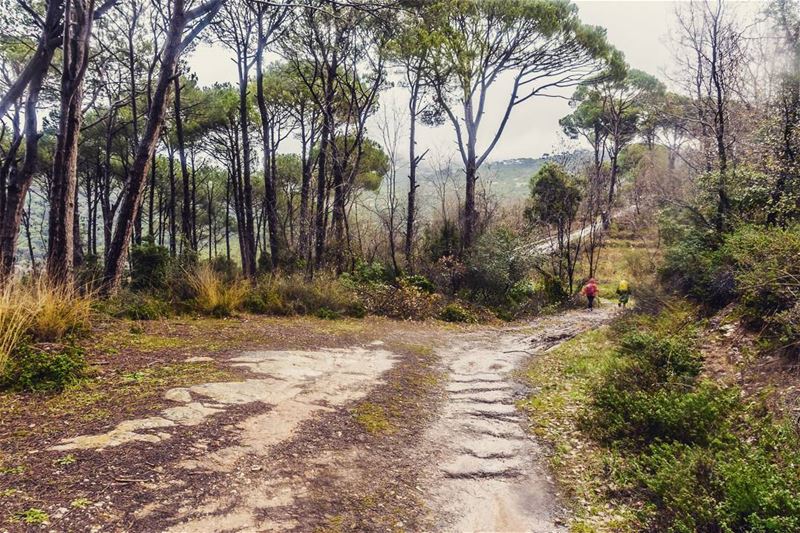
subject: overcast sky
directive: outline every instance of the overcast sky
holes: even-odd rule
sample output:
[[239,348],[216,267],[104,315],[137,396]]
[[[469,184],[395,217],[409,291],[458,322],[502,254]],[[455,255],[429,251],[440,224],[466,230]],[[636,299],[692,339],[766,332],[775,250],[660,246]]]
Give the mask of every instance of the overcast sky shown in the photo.
[[[662,78],[672,69],[674,58],[670,46],[669,35],[675,24],[675,9],[679,2],[671,1],[627,0],[576,0],[581,18],[585,23],[606,27],[609,41],[622,51],[631,66]],[[489,159],[498,160],[522,157],[538,157],[544,153],[556,151],[564,145],[557,120],[571,111],[566,100],[551,98],[533,98],[515,109],[502,137]],[[197,74],[202,85],[220,82],[233,82],[236,78],[235,67],[229,54],[219,46],[202,45],[189,61],[191,67]],[[432,158],[456,152],[451,126],[446,124],[438,128],[422,128],[417,141],[423,149],[430,147]],[[486,137],[493,133],[494,123],[492,119],[498,117],[509,94],[509,84],[498,84],[494,94],[497,104],[487,106],[487,117],[483,129],[484,143],[480,143],[479,148],[486,145]],[[382,95],[382,106],[404,106],[404,90],[399,88]],[[379,141],[380,134],[373,122],[367,134]],[[755,8],[758,2],[750,2],[748,8]]]

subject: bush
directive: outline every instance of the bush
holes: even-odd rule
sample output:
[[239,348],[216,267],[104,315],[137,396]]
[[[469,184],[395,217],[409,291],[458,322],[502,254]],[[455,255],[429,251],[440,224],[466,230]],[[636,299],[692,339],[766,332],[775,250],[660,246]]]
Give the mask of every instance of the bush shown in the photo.
[[338,316],[349,316],[361,318],[365,315],[365,310],[352,284],[347,281],[329,277],[319,274],[312,280],[307,280],[301,275],[278,276],[274,275],[263,278],[259,283],[248,292],[243,302],[244,308],[251,312],[262,314],[282,315],[305,314],[317,315],[320,313],[328,315],[332,313]]
[[2,378],[3,387],[17,390],[36,391],[45,391],[62,390],[82,377],[86,368],[85,353],[82,349],[74,346],[49,345],[39,346],[23,344],[16,349]]
[[342,317],[338,312],[332,310],[325,307],[320,307],[314,314],[316,317],[327,320],[336,320]]
[[366,310],[373,314],[402,319],[423,320],[434,316],[438,308],[440,296],[426,292],[400,279],[397,286],[385,284],[375,284],[359,287],[358,292]]
[[224,256],[217,256],[211,260],[210,264],[213,271],[219,275],[226,282],[231,283],[240,277],[240,269],[235,261]]
[[416,274],[418,275],[415,275],[406,276],[401,280],[405,283],[410,286],[412,286],[424,292],[431,294],[436,292],[436,288],[433,282],[424,276]]
[[733,280],[730,269],[720,248],[721,244],[716,234],[709,231],[687,230],[682,239],[667,249],[664,258],[664,263],[659,272],[664,286],[715,308],[719,308],[731,302],[735,296]]
[[475,323],[479,320],[476,315],[464,307],[457,303],[450,303],[443,309],[439,315],[439,318],[447,322],[458,323]]
[[[800,490],[800,458],[799,443],[794,429],[782,424],[766,423],[748,443],[729,435],[728,444],[705,447],[676,443],[655,443],[634,461],[633,468],[636,477],[658,506],[662,529],[690,532],[699,531],[741,531],[764,532],[797,531],[800,526],[800,500],[796,497]],[[777,432],[785,435],[781,442],[775,442],[768,436]]]
[[692,390],[686,391],[683,387],[667,388],[658,388],[654,390],[632,390],[622,387],[613,378],[596,389],[592,394],[590,426],[593,433],[602,441],[627,440],[645,444],[657,441],[706,444],[726,426],[728,415],[737,404],[738,398],[737,392],[721,388],[709,382],[704,382]]
[[626,368],[628,372],[634,373],[638,386],[646,388],[678,382],[685,382],[694,378],[699,374],[703,364],[702,354],[695,348],[691,336],[685,333],[681,335],[661,334],[645,330],[632,332],[622,337],[620,344],[620,352],[631,359],[633,363]]
[[172,315],[172,311],[171,307],[168,303],[153,296],[139,293],[125,292],[115,296],[112,301],[108,302],[110,314],[118,318],[126,318],[134,320],[154,320]]
[[142,243],[131,248],[130,288],[135,291],[146,291],[163,290],[167,288],[171,264],[171,259],[167,248],[156,245],[152,238],[144,238]]
[[480,237],[471,250],[467,260],[467,267],[464,279],[464,287],[476,301],[491,305],[506,305],[510,303],[510,293],[517,284],[526,280],[532,268],[532,262],[526,254],[518,252],[522,242],[512,231],[501,228],[486,233]]
[[201,313],[220,318],[230,316],[237,310],[241,308],[248,290],[246,282],[238,280],[228,284],[207,264],[203,264],[188,274],[188,280],[194,292],[194,308]]
[[760,326],[765,318],[790,309],[796,304],[800,283],[800,226],[785,230],[773,228],[743,227],[728,237],[723,248],[724,255],[729,258],[732,265],[736,288],[746,313],[746,317]]
[[357,284],[386,283],[390,282],[394,279],[390,274],[389,270],[382,264],[376,261],[369,263],[359,260],[356,264],[352,272],[342,274],[341,278],[346,282]]

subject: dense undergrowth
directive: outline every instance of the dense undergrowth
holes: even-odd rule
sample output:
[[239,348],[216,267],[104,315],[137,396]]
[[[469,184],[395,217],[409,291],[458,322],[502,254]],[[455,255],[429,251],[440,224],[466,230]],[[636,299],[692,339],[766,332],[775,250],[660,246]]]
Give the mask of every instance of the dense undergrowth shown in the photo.
[[800,524],[800,441],[794,425],[771,414],[762,398],[743,396],[738,387],[720,385],[703,376],[703,354],[698,350],[695,308],[672,306],[656,316],[629,315],[612,326],[580,337],[532,363],[526,376],[540,391],[523,403],[530,412],[535,431],[553,444],[553,466],[576,506],[575,531],[629,531],[648,530],[689,532],[746,531],[798,531]]
[[797,224],[786,228],[744,225],[727,234],[720,235],[712,231],[704,231],[691,226],[672,226],[665,234],[668,246],[662,271],[662,277],[666,286],[700,303],[707,312],[713,312],[729,304],[734,304],[749,329],[760,333],[764,349],[795,358],[800,354],[800,228]]

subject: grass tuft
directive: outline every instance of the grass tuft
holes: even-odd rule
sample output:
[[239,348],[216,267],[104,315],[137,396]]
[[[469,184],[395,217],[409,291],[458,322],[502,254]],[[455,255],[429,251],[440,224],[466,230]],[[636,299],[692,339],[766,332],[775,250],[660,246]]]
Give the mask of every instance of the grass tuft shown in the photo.
[[195,295],[195,306],[198,311],[204,314],[220,318],[230,316],[242,306],[248,291],[247,283],[238,279],[227,284],[219,274],[212,269],[210,265],[204,264],[188,274],[189,283]]

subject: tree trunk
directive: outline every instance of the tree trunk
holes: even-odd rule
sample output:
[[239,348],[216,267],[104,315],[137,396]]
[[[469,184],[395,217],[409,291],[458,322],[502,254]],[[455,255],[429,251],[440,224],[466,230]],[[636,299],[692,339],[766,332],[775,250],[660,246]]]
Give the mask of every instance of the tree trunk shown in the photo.
[[191,223],[191,200],[190,177],[187,165],[183,124],[181,113],[181,95],[180,76],[176,75],[173,81],[175,126],[182,180],[182,192],[183,199],[181,213],[181,236],[185,246],[194,251]]
[[414,228],[416,213],[416,190],[418,186],[416,182],[416,170],[419,163],[416,153],[416,126],[418,87],[415,86],[412,90],[409,106],[410,121],[409,138],[409,187],[407,203],[407,209],[406,232],[404,250],[406,261],[406,268],[409,272],[413,272],[413,250]]
[[74,225],[76,201],[78,145],[82,116],[83,81],[89,58],[89,46],[94,8],[94,0],[67,0],[65,17],[69,23],[65,23],[61,88],[61,111],[54,164],[49,216],[49,250],[47,266],[48,276],[55,282],[61,284],[72,283],[74,275]]
[[[22,167],[19,172],[12,176],[8,185],[5,210],[0,228],[0,280],[7,278],[13,271],[18,237],[25,199],[38,165],[38,143],[40,135],[38,134],[37,107],[40,92],[55,48],[51,47],[46,49],[49,53],[44,58],[42,67],[34,72],[28,84],[28,93],[25,106],[25,156]],[[48,21],[50,21],[50,10],[48,6]],[[53,0],[53,4],[58,3]]]
[[475,235],[474,234],[477,223],[477,216],[475,202],[475,188],[477,177],[477,171],[474,153],[472,153],[468,159],[465,171],[465,199],[462,246],[463,250],[468,250],[472,246]]
[[134,223],[141,205],[147,174],[163,122],[166,110],[166,104],[170,83],[176,74],[176,67],[182,47],[182,36],[186,21],[183,0],[174,0],[174,4],[162,58],[158,81],[154,92],[152,104],[148,113],[147,125],[143,136],[138,145],[134,162],[128,177],[128,185],[119,209],[119,220],[109,248],[105,267],[103,291],[107,294],[115,292],[121,284],[123,271]]
[[263,143],[266,221],[268,228],[270,255],[273,268],[277,268],[280,263],[280,249],[278,233],[277,195],[276,191],[275,176],[271,164],[271,127],[269,114],[267,109],[263,86],[263,57],[265,45],[262,16],[260,12],[257,17],[258,31],[258,44],[256,54],[256,69],[257,101],[261,119]]

